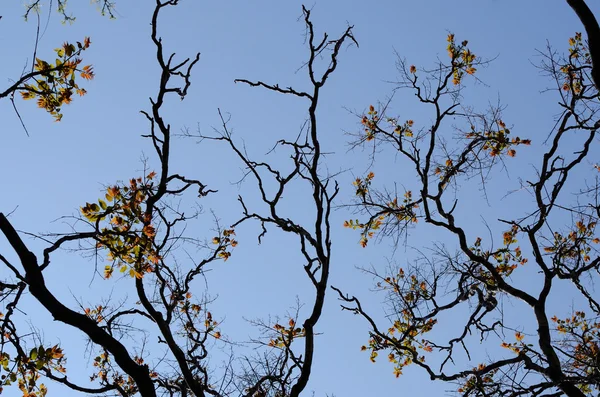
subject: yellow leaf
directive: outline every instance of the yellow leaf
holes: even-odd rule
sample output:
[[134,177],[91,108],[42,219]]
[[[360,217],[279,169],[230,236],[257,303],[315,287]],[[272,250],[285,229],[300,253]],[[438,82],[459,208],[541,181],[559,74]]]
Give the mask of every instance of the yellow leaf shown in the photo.
[[35,96],[35,94],[31,92],[27,91],[24,91],[20,93],[23,99],[26,100],[33,99]]
[[87,65],[85,66],[84,66],[80,74],[83,79],[89,80],[93,79],[94,75],[93,69],[91,65]]
[[62,348],[61,350],[58,346],[54,346],[51,351],[52,353],[52,358],[57,359],[59,359],[63,357],[64,355],[62,352]]

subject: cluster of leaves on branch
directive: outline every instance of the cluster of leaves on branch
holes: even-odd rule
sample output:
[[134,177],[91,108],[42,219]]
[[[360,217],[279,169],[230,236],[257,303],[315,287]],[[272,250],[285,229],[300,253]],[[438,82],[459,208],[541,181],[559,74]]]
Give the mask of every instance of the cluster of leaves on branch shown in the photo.
[[[496,390],[494,383],[494,377],[498,371],[498,369],[487,370],[486,366],[484,364],[480,364],[471,370],[476,374],[472,375],[469,375],[465,383],[458,388],[456,391],[464,396],[475,395],[478,393],[485,394],[486,393],[493,394]],[[485,376],[478,376],[477,374],[481,373],[485,371]]]
[[64,365],[66,361],[61,348],[57,345],[47,348],[41,346],[34,348],[26,355],[25,351],[13,358],[6,352],[0,352],[0,365],[3,372],[0,381],[0,395],[4,387],[16,383],[25,397],[44,397],[47,393],[47,389],[44,383],[37,382],[44,373],[55,371],[62,374],[66,372]]
[[[99,381],[101,385],[105,386],[110,385],[117,385],[125,396],[134,396],[138,391],[135,382],[131,376],[125,375],[113,364],[107,351],[105,350],[93,359],[94,372],[90,377],[90,381]],[[136,356],[134,359],[138,364],[142,365],[144,364],[144,360]],[[158,374],[152,371],[149,375],[153,378],[157,378]]]
[[394,320],[392,326],[385,331],[372,333],[367,345],[361,347],[362,351],[370,350],[370,361],[375,362],[379,351],[388,351],[388,359],[394,366],[393,374],[397,377],[402,375],[404,367],[414,363],[425,363],[423,352],[433,352],[431,341],[424,335],[432,331],[438,320],[434,318],[419,317],[415,312],[421,304],[432,299],[430,292],[431,288],[426,281],[413,274],[406,276],[405,272],[401,267],[396,275],[383,277],[376,285],[381,290],[388,291],[398,297],[404,304],[400,317]]
[[526,336],[520,332],[515,332],[515,342],[502,342],[501,347],[508,349],[512,351],[516,354],[520,354],[528,348],[533,346],[533,344],[526,344],[524,340]]
[[[361,122],[364,127],[366,141],[372,141],[378,131],[378,124],[380,120],[378,112],[373,105],[369,105],[369,110],[366,115],[362,116]],[[401,124],[397,118],[391,118],[391,117],[386,120],[392,128],[394,132],[400,136],[411,138],[414,134],[412,129],[414,124],[414,120],[407,120],[402,123]]]
[[[558,232],[554,232],[553,237],[553,241],[551,245],[544,247],[544,251],[549,254],[552,254],[553,258],[563,271],[570,271],[581,268],[591,261],[591,256],[592,247],[590,243],[596,244],[600,244],[600,238],[595,236],[596,221],[590,221],[586,223],[584,220],[580,220],[575,223],[576,228],[568,233],[568,235],[563,235]],[[569,263],[569,265],[566,269],[559,265]]]
[[288,327],[286,327],[277,323],[272,327],[277,334],[277,336],[271,339],[268,344],[269,346],[281,349],[286,349],[290,347],[294,339],[304,337],[305,335],[305,329],[296,326],[296,323],[294,319],[290,319],[288,323]]
[[[344,227],[361,231],[360,246],[366,247],[370,238],[374,237],[376,231],[380,229],[388,217],[393,217],[396,221],[406,223],[417,223],[418,219],[415,210],[419,207],[418,203],[413,201],[411,190],[404,192],[404,196],[401,204],[398,203],[398,198],[396,197],[386,204],[387,208],[380,213],[377,217],[371,217],[367,222],[363,223],[358,220],[348,220],[344,221]],[[368,198],[369,188],[374,177],[374,173],[370,172],[364,179],[358,178],[352,183],[356,189],[356,196],[360,198],[363,202],[368,202]]]
[[82,52],[89,48],[91,41],[87,36],[83,42],[77,42],[76,45],[66,42],[59,48],[55,49],[57,57],[54,64],[37,58],[34,67],[34,72],[30,76],[27,82],[17,88],[20,92],[23,99],[37,99],[37,105],[50,113],[58,121],[62,120],[61,106],[72,103],[74,93],[82,97],[87,92],[76,83],[77,74],[85,80],[91,80],[95,76],[92,65],[80,66],[82,60],[80,56]]
[[121,273],[128,272],[131,277],[141,278],[146,273],[153,272],[153,266],[157,264],[160,258],[155,249],[154,240],[157,231],[150,214],[145,211],[144,205],[146,201],[156,190],[153,180],[157,173],[151,172],[144,178],[131,179],[128,186],[114,186],[108,187],[104,199],[99,199],[97,203],[87,203],[81,210],[81,214],[99,230],[96,247],[108,250],[108,259],[113,263],[106,266],[104,272],[105,278],[110,278],[114,269],[118,268]]
[[473,246],[469,248],[471,252],[487,261],[495,267],[493,273],[482,267],[477,268],[476,280],[482,281],[485,286],[489,288],[495,288],[497,285],[497,277],[505,278],[511,276],[512,272],[517,269],[519,265],[523,266],[529,261],[524,256],[520,246],[513,246],[518,242],[516,238],[519,230],[517,225],[512,225],[512,228],[502,234],[503,246],[497,249],[491,251],[482,249],[482,238],[478,237],[473,244]]
[[[146,273],[150,273],[161,258],[157,251],[155,239],[158,227],[145,206],[149,198],[156,194],[157,190],[154,180],[156,176],[156,172],[152,172],[143,178],[131,179],[128,185],[121,186],[117,185],[108,187],[104,199],[99,199],[97,203],[88,203],[80,209],[82,214],[99,232],[96,238],[96,248],[108,250],[107,259],[113,263],[105,266],[104,273],[105,278],[110,278],[114,270],[118,268],[121,273],[128,273],[131,277],[142,278]],[[213,238],[212,242],[217,245],[216,251],[218,257],[227,260],[231,255],[230,248],[236,247],[238,243],[235,239],[235,232],[233,228],[223,230],[221,235]]]
[[585,312],[581,311],[576,311],[572,316],[564,319],[560,319],[555,316],[551,319],[560,335],[557,343],[565,352],[569,359],[566,365],[566,369],[584,378],[589,378],[593,379],[592,385],[583,385],[582,390],[586,393],[591,394],[594,388],[593,383],[597,391],[600,383],[600,316],[596,315],[591,318],[587,318]]
[[221,236],[217,236],[213,238],[212,243],[218,245],[217,251],[219,257],[226,261],[231,255],[231,251],[227,251],[228,246],[233,248],[236,247],[238,243],[233,236],[235,236],[235,230],[232,228],[228,229],[224,229]]
[[97,323],[101,323],[105,320],[104,313],[103,314],[105,307],[101,305],[99,305],[94,308],[92,308],[88,307],[84,309],[84,314],[89,318],[93,320]]
[[450,33],[447,37],[447,51],[448,55],[451,59],[452,73],[452,83],[455,85],[459,85],[464,77],[464,72],[470,75],[474,75],[477,70],[475,67],[475,63],[476,55],[472,53],[470,49],[467,48],[468,42],[466,39],[457,45],[456,43],[454,34]]
[[488,152],[491,157],[499,156],[505,154],[511,157],[515,157],[517,151],[512,147],[520,145],[530,145],[531,141],[528,139],[522,139],[518,137],[510,138],[510,131],[502,120],[496,120],[497,128],[486,131],[477,131],[475,126],[471,125],[471,131],[466,134],[467,138],[476,140],[477,139],[483,141],[482,150]]
[[569,38],[569,52],[568,63],[561,66],[560,70],[564,75],[564,79],[562,89],[567,92],[571,92],[575,95],[582,95],[582,83],[585,78],[583,73],[591,68],[592,62],[589,50],[585,42],[583,41],[581,32],[577,32],[573,37]]

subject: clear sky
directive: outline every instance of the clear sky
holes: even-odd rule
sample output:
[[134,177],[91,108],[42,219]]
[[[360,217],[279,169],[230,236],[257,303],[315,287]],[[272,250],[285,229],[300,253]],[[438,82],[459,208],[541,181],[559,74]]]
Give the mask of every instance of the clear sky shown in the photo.
[[[396,53],[419,67],[434,66],[437,56],[445,58],[446,34],[454,32],[458,40],[468,39],[475,54],[495,61],[478,76],[484,81],[464,96],[467,104],[483,107],[498,100],[507,105],[505,119],[516,135],[542,142],[559,110],[556,97],[539,93],[552,84],[533,66],[540,61],[535,49],[544,50],[547,41],[560,51],[566,50],[569,36],[583,29],[565,1],[532,0],[388,1],[321,0],[309,4],[317,31],[337,36],[351,23],[360,46],[343,47],[339,67],[325,87],[318,112],[324,150],[334,153],[327,159],[330,172],[346,171],[338,177],[342,190],[338,204],[350,204],[352,197],[351,181],[368,170],[368,151],[348,151],[349,133],[360,130],[359,120],[351,112],[362,113],[368,106],[386,98],[394,89]],[[64,108],[64,119],[58,123],[31,102],[16,101],[31,136],[26,135],[8,100],[0,101],[0,210],[7,213],[17,208],[10,220],[18,229],[36,233],[68,231],[68,225],[58,217],[75,214],[80,206],[99,197],[103,186],[140,175],[142,155],[153,156],[150,145],[139,136],[147,131],[147,122],[138,111],[149,108],[148,97],[156,93],[158,72],[149,35],[151,4],[117,0],[117,20],[103,19],[89,2],[70,2],[68,6],[77,19],[73,25],[61,25],[59,14],[43,12],[38,57],[49,58],[61,43],[91,37],[92,45],[84,55],[84,63],[93,63],[97,77],[85,86],[89,94]],[[220,125],[217,109],[231,115],[230,125],[251,154],[261,159],[277,139],[296,136],[306,114],[305,102],[232,82],[238,77],[307,89],[309,84],[302,65],[307,56],[300,2],[295,0],[215,1],[186,0],[163,15],[158,27],[167,49],[184,58],[201,52],[188,97],[181,103],[173,97],[166,114],[174,132],[187,128],[207,134]],[[302,270],[295,240],[274,230],[260,247],[256,243],[259,226],[248,224],[237,231],[240,244],[229,261],[215,265],[208,276],[209,293],[216,297],[212,312],[223,320],[222,331],[232,341],[244,341],[258,334],[245,320],[285,314],[298,300],[311,306],[313,292]],[[319,330],[314,370],[306,395],[313,389],[317,396],[440,395],[455,386],[432,383],[419,371],[409,370],[397,380],[385,358],[373,365],[359,347],[369,338],[364,322],[340,310],[334,295],[330,293]],[[187,231],[208,239],[213,235],[211,210],[227,225],[239,218],[238,192],[252,200],[256,193],[250,183],[235,185],[242,175],[241,166],[224,145],[181,138],[175,141],[172,166],[177,172],[200,180],[219,193],[201,200],[205,215]],[[363,249],[358,245],[359,234],[342,228],[343,220],[353,216],[344,208],[333,213],[334,234],[331,283],[359,297],[379,317],[383,317],[382,296],[371,293],[372,279],[356,267],[386,268],[388,261],[403,262],[411,249],[394,250],[387,239]],[[23,22],[23,1],[5,1],[0,10],[0,47],[2,51],[0,91],[30,63],[36,29],[35,17]],[[48,271],[52,290],[73,304],[73,297],[95,303],[112,288],[120,295],[128,285],[94,279],[94,262],[75,253],[61,253]],[[35,302],[28,302],[27,310],[32,326],[41,330],[47,343],[61,341],[69,358],[68,374],[85,379],[93,371],[80,357],[85,346],[83,336],[51,321]],[[527,201],[527,195],[501,201],[503,193],[491,199],[501,206],[492,209],[478,196],[462,196],[468,226],[485,231],[482,220],[496,220],[495,214]],[[414,108],[411,93],[397,96],[392,108],[400,117],[427,124],[432,116]],[[500,182],[517,189],[516,177],[539,161],[528,157],[540,151],[521,151]],[[390,156],[376,166],[376,175],[402,184],[404,171]],[[412,233],[408,244],[422,249],[438,236],[430,231]],[[302,192],[288,201],[290,215],[301,220],[306,207]],[[49,393],[70,397],[78,394],[52,385]],[[589,0],[591,8],[600,16],[600,4]],[[5,240],[1,240],[0,252],[8,252]],[[39,241],[28,240],[32,247],[41,248]],[[8,390],[6,396],[18,395],[18,389]]]

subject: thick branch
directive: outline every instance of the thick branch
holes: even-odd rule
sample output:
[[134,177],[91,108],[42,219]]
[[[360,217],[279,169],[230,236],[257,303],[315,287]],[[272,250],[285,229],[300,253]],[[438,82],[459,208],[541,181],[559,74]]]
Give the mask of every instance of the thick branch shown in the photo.
[[124,345],[100,328],[95,321],[84,315],[71,310],[58,300],[47,288],[43,274],[38,264],[36,256],[29,250],[5,215],[0,212],[0,229],[19,258],[25,271],[25,279],[31,293],[38,301],[56,320],[81,330],[95,343],[107,349],[113,356],[117,364],[129,375],[133,378],[138,386],[140,395],[144,397],[157,397],[147,366],[139,365],[132,359]]
[[576,13],[586,30],[588,37],[589,50],[592,61],[592,78],[597,89],[600,91],[600,27],[596,18],[584,0],[567,0],[567,2]]

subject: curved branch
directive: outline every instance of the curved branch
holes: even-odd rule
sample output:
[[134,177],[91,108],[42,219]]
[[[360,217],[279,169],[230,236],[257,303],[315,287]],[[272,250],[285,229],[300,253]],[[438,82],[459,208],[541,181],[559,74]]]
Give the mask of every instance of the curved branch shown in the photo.
[[592,12],[585,2],[584,0],[567,0],[567,2],[575,12],[583,25],[586,31],[588,37],[589,49],[592,62],[592,78],[597,89],[600,91],[600,25]]

